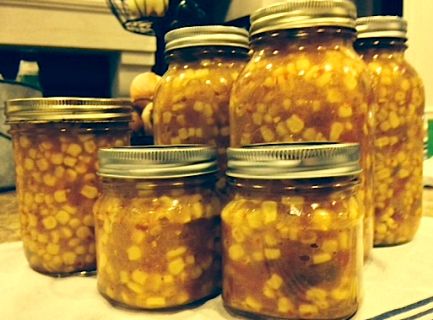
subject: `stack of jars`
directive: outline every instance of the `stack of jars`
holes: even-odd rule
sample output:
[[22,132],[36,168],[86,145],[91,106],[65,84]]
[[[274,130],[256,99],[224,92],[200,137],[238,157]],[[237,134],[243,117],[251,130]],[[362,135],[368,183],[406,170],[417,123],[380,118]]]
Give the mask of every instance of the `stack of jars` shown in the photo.
[[[8,111],[14,134],[23,238],[31,266],[38,271],[61,274],[93,268],[95,253],[93,228],[95,224],[99,291],[110,301],[137,308],[164,309],[192,303],[218,294],[222,285],[224,303],[229,311],[243,315],[295,319],[347,319],[357,310],[360,300],[362,263],[370,254],[373,244],[390,245],[411,241],[416,231],[421,215],[422,173],[422,120],[424,97],[422,85],[414,70],[404,59],[407,24],[399,17],[356,18],[356,8],[350,0],[298,0],[260,9],[252,15],[250,34],[239,28],[220,26],[189,27],[170,31],[166,37],[166,52],[170,65],[157,90],[154,103],[153,126],[157,146],[142,148],[105,148],[100,150],[98,166],[93,155],[97,148],[123,144],[121,137],[112,134],[113,126],[120,130],[123,118],[103,101],[98,112],[98,127],[110,134],[101,141],[94,138],[96,123],[69,118],[63,113],[58,119],[75,120],[48,124],[34,106],[25,113],[11,101]],[[102,194],[94,204],[100,190],[95,178],[96,169],[102,180]],[[66,108],[68,117],[77,114]],[[93,205],[95,222],[89,212]]]

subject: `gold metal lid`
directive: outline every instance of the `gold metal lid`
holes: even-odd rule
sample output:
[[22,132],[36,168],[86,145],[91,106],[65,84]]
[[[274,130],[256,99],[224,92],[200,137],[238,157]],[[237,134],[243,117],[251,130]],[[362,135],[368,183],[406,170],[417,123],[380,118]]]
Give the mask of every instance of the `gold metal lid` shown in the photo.
[[208,25],[206,26],[185,27],[183,28],[175,29],[167,33],[165,37],[166,45],[166,52],[176,49],[200,46],[228,46],[249,49],[249,45],[248,32],[244,29],[235,27],[218,25]]
[[354,3],[349,0],[292,0],[259,9],[252,14],[250,18],[251,24],[250,35],[254,35],[266,32],[278,30],[324,26],[335,26],[355,29],[356,9]]
[[218,172],[217,153],[215,148],[203,145],[176,145],[164,146],[127,147],[104,148],[99,150],[99,161],[100,167],[98,173],[101,177],[116,178],[141,179],[162,179],[188,177],[210,174]]
[[370,16],[368,17],[363,17],[356,20],[356,24],[357,36],[359,39],[364,38],[374,38],[383,37],[396,38],[400,38],[407,39],[407,22],[402,18],[398,16]]
[[361,173],[359,144],[355,143],[309,142],[305,143],[286,143],[264,144],[249,145],[241,148],[228,148],[228,165],[227,176],[238,178],[267,180],[284,179],[295,179],[318,178],[335,177],[355,175]]
[[78,98],[64,97],[58,97],[54,98],[38,98],[16,99],[10,100],[6,102],[6,107],[5,112],[7,124],[22,123],[36,123],[59,122],[129,122],[131,118],[132,105],[130,101],[119,99]]

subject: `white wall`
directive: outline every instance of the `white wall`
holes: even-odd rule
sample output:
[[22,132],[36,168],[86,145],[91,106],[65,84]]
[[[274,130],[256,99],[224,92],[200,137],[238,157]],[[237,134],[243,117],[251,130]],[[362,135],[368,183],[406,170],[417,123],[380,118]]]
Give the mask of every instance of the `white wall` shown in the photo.
[[408,22],[408,42],[409,48],[407,51],[407,58],[411,64],[415,67],[418,72],[423,79],[426,91],[426,107],[433,108],[433,0],[404,0],[404,17]]

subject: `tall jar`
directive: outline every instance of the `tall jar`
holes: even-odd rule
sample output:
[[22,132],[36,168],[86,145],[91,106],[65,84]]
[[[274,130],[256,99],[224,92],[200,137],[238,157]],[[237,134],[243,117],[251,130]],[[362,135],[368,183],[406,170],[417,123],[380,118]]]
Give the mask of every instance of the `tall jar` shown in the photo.
[[418,228],[422,214],[423,175],[423,136],[424,90],[422,82],[414,69],[405,59],[407,23],[401,18],[392,16],[376,16],[357,19],[358,40],[356,42],[356,48],[368,66],[372,77],[372,85],[377,101],[375,131],[374,192],[376,220],[374,238],[375,245],[394,245],[404,243],[412,240]]
[[31,268],[42,273],[58,276],[63,276],[71,273],[95,270],[96,262],[94,235],[94,222],[92,207],[99,194],[99,184],[95,173],[98,167],[97,156],[97,148],[127,145],[129,141],[129,126],[131,107],[128,101],[105,99],[60,98],[34,98],[28,99],[9,100],[6,105],[6,117],[11,129],[16,166],[17,190],[21,227],[21,234],[25,253]]
[[373,243],[372,163],[373,159],[372,137],[373,117],[370,107],[372,98],[366,65],[353,49],[356,11],[353,3],[348,0],[301,0],[287,2],[258,10],[252,14],[250,35],[253,56],[239,76],[233,87],[230,105],[231,146],[240,146],[254,143],[292,141],[316,141],[355,142],[361,144],[361,163],[363,170],[359,195],[361,207],[365,214],[364,237],[365,256],[369,256]]
[[223,301],[228,310],[238,314],[260,318],[291,319],[347,319],[356,312],[359,304],[363,255],[362,235],[363,217],[357,198],[360,168],[359,161],[359,146],[355,144],[321,144],[265,145],[260,146],[228,149],[228,170],[229,182],[232,186],[231,199],[222,211],[223,251]]
[[100,293],[109,300],[128,307],[146,309],[161,309],[177,307],[195,302],[219,293],[221,277],[220,246],[220,204],[214,189],[216,174],[218,170],[215,150],[209,147],[184,145],[136,148],[121,148],[101,149],[100,154],[101,167],[99,171],[103,184],[103,191],[94,208],[96,223],[98,274],[97,282]]
[[232,84],[247,61],[249,45],[248,40],[248,32],[240,28],[214,25],[210,26],[188,27],[174,30],[166,34],[166,53],[169,64],[169,69],[164,75],[159,85],[155,96],[153,113],[155,144],[166,144],[192,143],[207,144],[217,147],[220,167],[224,170],[226,165],[225,151],[229,144],[229,101]]

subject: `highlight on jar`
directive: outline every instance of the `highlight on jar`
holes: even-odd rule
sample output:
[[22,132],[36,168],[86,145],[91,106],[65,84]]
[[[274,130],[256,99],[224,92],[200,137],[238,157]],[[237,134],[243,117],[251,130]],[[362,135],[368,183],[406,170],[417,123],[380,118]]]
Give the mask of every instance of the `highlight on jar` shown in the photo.
[[17,183],[17,190],[21,227],[21,234],[26,256],[31,267],[38,272],[56,276],[63,276],[77,272],[93,271],[96,267],[96,261],[94,235],[94,222],[92,207],[99,194],[99,185],[96,173],[98,167],[97,156],[97,148],[127,145],[129,141],[130,102],[121,100],[69,98],[12,99],[6,103],[7,122],[11,125],[11,131],[16,165]]
[[365,212],[364,239],[365,258],[369,256],[373,246],[374,220],[373,179],[373,132],[374,126],[372,108],[373,96],[371,92],[369,72],[366,66],[354,50],[356,9],[352,1],[306,1],[284,2],[260,9],[251,15],[251,27],[250,32],[252,57],[233,85],[230,102],[230,116],[231,146],[236,147],[256,143],[315,141],[325,141],[359,143],[361,147],[361,163],[363,170],[361,175],[360,204]]
[[182,145],[178,146],[156,146],[137,148],[121,148],[101,149],[99,156],[101,166],[99,172],[103,187],[102,195],[95,204],[94,211],[96,221],[97,257],[98,272],[97,281],[99,292],[113,304],[142,309],[164,309],[182,306],[215,296],[220,292],[221,281],[220,242],[220,217],[221,203],[214,190],[218,167],[216,150],[212,147],[193,145]]
[[422,82],[415,70],[405,58],[404,53],[407,47],[407,24],[405,20],[399,17],[389,16],[374,16],[357,19],[358,38],[356,45],[356,49],[367,64],[372,76],[372,88],[377,98],[375,114],[375,140],[374,181],[375,212],[376,216],[374,241],[376,246],[393,245],[409,242],[415,235],[422,216],[423,170],[423,140],[424,136],[423,121],[423,116],[425,104],[424,89]]
[[229,312],[246,316],[283,319],[348,319],[357,311],[360,301],[361,278],[363,262],[363,214],[358,202],[359,174],[361,170],[359,162],[359,144],[308,144],[267,144],[228,149],[228,174],[232,197],[222,212],[223,264],[223,302]]

